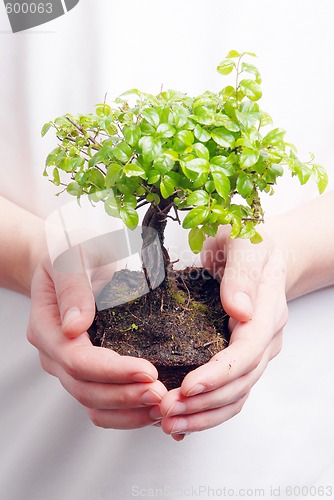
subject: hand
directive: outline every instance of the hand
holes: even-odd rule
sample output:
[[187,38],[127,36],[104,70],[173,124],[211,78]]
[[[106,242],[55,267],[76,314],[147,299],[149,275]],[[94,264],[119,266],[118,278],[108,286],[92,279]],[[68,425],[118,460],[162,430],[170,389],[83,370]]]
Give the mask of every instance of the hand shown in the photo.
[[[189,373],[185,378],[180,388],[174,389],[164,396],[160,408],[163,417],[161,423],[163,430],[177,440],[182,440],[185,434],[210,428],[220,424],[239,413],[248,397],[251,389],[262,374],[270,360],[279,353],[282,343],[282,331],[287,319],[287,307],[285,293],[286,265],[282,255],[268,235],[264,233],[264,241],[256,245],[241,239],[230,240],[228,228],[223,227],[215,238],[208,239],[202,255],[203,264],[213,276],[221,280],[221,298],[224,309],[231,316],[230,323],[231,337],[229,346],[215,356],[206,364]],[[154,409],[151,413],[158,415],[158,411]]]
[[86,332],[94,319],[95,311],[95,302],[90,282],[85,274],[71,274],[58,272],[51,268],[51,264],[46,259],[38,267],[33,278],[31,294],[32,298],[32,307],[28,330],[28,340],[38,349],[42,366],[44,370],[58,378],[66,390],[86,408],[91,419],[95,425],[108,428],[127,429],[137,428],[153,424],[158,420],[150,417],[150,410],[159,403],[167,391],[163,384],[157,380],[157,371],[153,365],[144,359],[122,356],[108,349],[93,346]]

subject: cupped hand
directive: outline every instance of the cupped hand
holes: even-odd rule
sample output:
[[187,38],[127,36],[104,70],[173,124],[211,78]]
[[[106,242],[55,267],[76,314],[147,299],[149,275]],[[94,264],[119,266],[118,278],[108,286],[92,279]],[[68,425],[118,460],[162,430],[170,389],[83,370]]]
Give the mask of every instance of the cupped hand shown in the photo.
[[95,305],[91,282],[85,273],[62,273],[54,270],[46,258],[38,267],[33,278],[31,293],[32,305],[27,335],[30,342],[38,349],[42,366],[44,370],[58,378],[66,390],[86,408],[91,419],[95,425],[107,428],[126,429],[138,428],[156,423],[160,416],[151,418],[150,411],[159,403],[167,391],[163,384],[157,380],[158,374],[154,366],[146,360],[132,357],[121,356],[109,349],[93,346],[87,333],[95,315]]
[[[285,293],[286,273],[286,264],[284,258],[269,236],[263,232],[264,241],[259,244],[253,244],[248,241],[239,239],[230,240],[228,228],[222,227],[216,238],[207,239],[202,256],[203,265],[221,282],[221,301],[226,312],[231,316],[230,323],[231,336],[229,346],[217,354],[206,364],[189,373],[185,378],[180,388],[174,389],[164,396],[160,408],[163,417],[161,423],[163,430],[177,440],[182,440],[185,434],[210,428],[218,425],[238,414],[246,401],[253,386],[264,371],[269,361],[279,353],[282,343],[282,332],[287,320],[287,306]],[[158,411],[155,409],[150,413],[158,415]]]

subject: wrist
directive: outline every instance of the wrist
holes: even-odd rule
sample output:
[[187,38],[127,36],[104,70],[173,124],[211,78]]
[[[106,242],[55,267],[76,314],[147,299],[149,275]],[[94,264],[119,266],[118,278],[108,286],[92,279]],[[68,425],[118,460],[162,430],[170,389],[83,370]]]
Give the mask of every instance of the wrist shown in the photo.
[[285,258],[287,266],[286,294],[288,301],[324,287],[334,284],[334,232],[327,222],[327,216],[333,212],[334,198],[333,193],[328,193],[285,214],[270,219],[266,222],[265,227],[272,237]]
[[46,245],[44,225],[43,221],[36,216],[35,219],[31,221],[29,228],[28,242],[26,264],[27,262],[26,268],[21,277],[23,287],[25,291],[25,294],[30,296],[31,284],[34,273],[38,264],[46,253]]

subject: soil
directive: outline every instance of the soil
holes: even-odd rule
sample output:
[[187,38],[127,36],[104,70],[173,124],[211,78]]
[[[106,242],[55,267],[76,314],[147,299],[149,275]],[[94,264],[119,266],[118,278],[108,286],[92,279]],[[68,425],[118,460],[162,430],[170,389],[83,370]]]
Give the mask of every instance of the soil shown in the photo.
[[[185,375],[190,371],[207,362],[213,355],[226,347],[229,341],[228,318],[221,305],[219,289],[219,283],[202,268],[188,268],[183,270],[169,272],[168,278],[156,289],[148,290],[144,272],[125,270],[117,271],[110,282],[101,293],[97,300],[98,308],[94,322],[89,332],[92,344],[112,349],[122,355],[141,357],[147,359],[155,365],[159,374],[159,378],[169,390],[180,386]],[[108,307],[113,303],[115,307]]]

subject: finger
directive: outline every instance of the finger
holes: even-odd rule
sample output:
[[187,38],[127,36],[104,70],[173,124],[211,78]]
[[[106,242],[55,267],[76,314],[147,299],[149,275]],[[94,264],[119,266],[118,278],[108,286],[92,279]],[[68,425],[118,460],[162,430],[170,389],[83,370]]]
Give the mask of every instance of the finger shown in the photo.
[[255,312],[252,320],[245,323],[237,323],[231,335],[230,344],[227,348],[216,355],[206,364],[189,373],[185,378],[181,386],[182,393],[186,396],[193,395],[213,390],[226,384],[254,370],[261,360],[264,352],[275,334],[282,329],[287,320],[287,310],[284,290],[285,274],[281,272],[277,275],[268,275],[267,282],[260,284],[258,294]]
[[141,428],[156,423],[156,420],[152,419],[149,412],[151,408],[137,408],[133,409],[113,410],[105,410],[87,409],[88,413],[94,425],[104,428],[120,429],[125,430],[130,429]]
[[247,321],[252,318],[259,285],[262,278],[263,269],[267,262],[269,255],[268,244],[263,242],[256,245],[241,239],[226,241],[226,263],[221,284],[221,298],[223,307],[228,314],[239,321]]
[[[31,292],[33,298],[32,305],[32,311],[37,311],[37,315],[48,315],[52,314],[52,318],[68,337],[80,335],[89,328],[93,321],[95,313],[95,304],[93,294],[87,276],[83,273],[65,273],[53,268],[49,260],[45,259],[38,267],[34,275],[32,283]],[[34,332],[34,328],[30,332],[33,340]],[[35,317],[38,325],[39,318]]]
[[65,370],[68,375],[77,380],[105,383],[114,383],[125,384],[137,382],[154,382],[159,377],[156,368],[145,359],[126,356],[121,356],[112,350],[101,347],[94,347],[87,336],[81,336],[76,339],[64,340],[60,340],[58,344],[48,344],[45,350]]
[[220,408],[209,410],[205,412],[205,419],[202,413],[197,413],[186,416],[181,416],[164,419],[163,417],[161,424],[163,431],[168,434],[176,435],[195,432],[205,430],[219,425],[237,415],[241,410],[248,396],[246,396],[238,401],[229,405]]
[[163,384],[158,381],[151,383],[113,384],[104,384],[93,382],[85,382],[76,380],[70,377],[66,372],[58,370],[57,376],[64,388],[80,403],[87,408],[94,409],[108,410],[136,408],[159,405],[163,396],[167,391]]
[[63,333],[69,337],[74,337],[83,333],[90,327],[94,319],[95,313],[95,301],[90,281],[85,273],[62,273],[54,270],[52,276],[55,286]]
[[161,412],[164,417],[170,417],[178,415],[187,415],[200,412],[204,413],[208,410],[214,409],[229,405],[242,399],[247,395],[263,373],[269,361],[279,352],[282,342],[282,330],[274,338],[266,350],[260,363],[254,371],[235,380],[230,383],[215,390],[206,393],[188,397],[183,396],[180,390],[171,391],[164,396],[160,406]]
[[[216,280],[221,281],[222,277],[223,277],[226,260],[226,249],[225,240],[222,234],[220,239],[211,237],[207,238],[204,243],[203,248],[200,255],[202,265]],[[228,237],[228,233],[226,237]]]
[[158,374],[156,368],[146,360],[140,358],[122,357],[113,351],[108,349],[93,346],[87,334],[71,339],[60,334],[61,325],[58,307],[51,279],[46,270],[41,268],[36,275],[33,285],[33,299],[27,334],[28,339],[36,348],[64,368],[68,374],[77,379],[106,383],[152,382],[157,380]]

